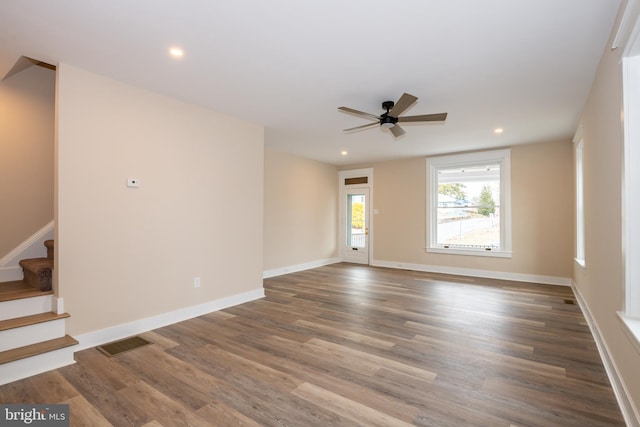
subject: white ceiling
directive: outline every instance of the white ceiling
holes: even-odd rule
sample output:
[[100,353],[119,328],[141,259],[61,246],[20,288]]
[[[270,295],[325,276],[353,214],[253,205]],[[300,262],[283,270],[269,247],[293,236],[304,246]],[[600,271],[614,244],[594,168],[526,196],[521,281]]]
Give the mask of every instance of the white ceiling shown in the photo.
[[[135,85],[224,112],[266,126],[266,146],[337,165],[535,142],[571,139],[616,16],[620,0],[305,0],[63,0],[0,0],[0,77],[5,75],[22,55],[53,64],[67,63]],[[449,112],[446,124],[402,124],[407,134],[395,140],[388,130],[375,128],[345,135],[341,129],[369,123],[364,119],[336,111],[340,105],[380,115],[382,100],[396,100],[405,91],[420,98],[404,115]],[[175,61],[167,53],[170,46],[182,46],[186,55]],[[496,127],[505,128],[502,135],[493,134]]]

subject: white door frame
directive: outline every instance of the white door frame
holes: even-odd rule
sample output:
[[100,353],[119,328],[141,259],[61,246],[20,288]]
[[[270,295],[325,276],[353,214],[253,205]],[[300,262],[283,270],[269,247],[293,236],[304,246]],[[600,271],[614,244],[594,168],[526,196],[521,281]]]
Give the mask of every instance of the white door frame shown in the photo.
[[[373,168],[360,169],[339,171],[339,257],[344,263],[346,246],[343,241],[346,235],[346,199],[347,189],[367,188],[369,191],[369,198],[365,213],[369,219],[368,252],[368,264],[371,265],[373,258],[374,227],[373,202],[374,198],[373,185]],[[345,185],[345,179],[352,178],[358,178],[361,177],[366,177],[368,182],[364,183],[351,185]]]

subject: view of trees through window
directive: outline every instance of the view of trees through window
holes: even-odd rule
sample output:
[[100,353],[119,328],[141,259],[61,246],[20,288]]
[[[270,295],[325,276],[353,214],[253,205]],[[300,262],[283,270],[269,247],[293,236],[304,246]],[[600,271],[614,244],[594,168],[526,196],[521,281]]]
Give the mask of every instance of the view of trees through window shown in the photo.
[[444,247],[500,249],[500,164],[489,164],[470,167],[441,169],[437,170],[438,182],[437,219],[437,244]]
[[354,201],[352,204],[352,220],[351,225],[353,229],[362,230],[364,226],[364,204],[361,200],[360,202],[358,197],[358,201]]

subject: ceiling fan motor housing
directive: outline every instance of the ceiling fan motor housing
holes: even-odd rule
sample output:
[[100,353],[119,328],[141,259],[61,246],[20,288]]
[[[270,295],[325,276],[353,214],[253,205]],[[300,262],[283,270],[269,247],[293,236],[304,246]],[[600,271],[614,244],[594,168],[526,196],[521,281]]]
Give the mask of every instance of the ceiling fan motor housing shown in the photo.
[[380,125],[383,127],[391,127],[395,125],[397,123],[398,119],[391,116],[388,116],[387,113],[386,113],[381,116],[380,121]]
[[391,128],[397,123],[398,119],[388,115],[390,110],[395,106],[394,101],[384,101],[382,104],[383,109],[386,109],[386,113],[383,113],[380,117],[380,125],[385,128]]

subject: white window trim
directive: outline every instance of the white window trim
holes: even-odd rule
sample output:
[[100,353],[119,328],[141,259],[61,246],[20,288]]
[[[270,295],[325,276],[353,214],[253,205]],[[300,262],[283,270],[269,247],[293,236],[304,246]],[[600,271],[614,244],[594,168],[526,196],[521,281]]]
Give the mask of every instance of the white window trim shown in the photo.
[[637,192],[640,188],[640,171],[637,166],[640,159],[640,124],[637,119],[640,115],[640,98],[637,94],[640,89],[640,56],[623,58],[624,88],[624,150],[623,195],[623,228],[625,280],[625,316],[640,320],[640,265],[635,261],[640,255],[640,224],[633,220],[640,208],[640,196]]
[[[426,252],[473,256],[478,256],[508,258],[512,258],[511,245],[511,186],[510,149],[499,150],[431,157],[426,159],[427,165],[427,221]],[[463,249],[447,248],[437,245],[436,239],[437,219],[434,213],[437,208],[438,199],[437,182],[437,169],[452,168],[477,164],[491,163],[500,163],[500,176],[501,242],[500,251],[487,251],[483,249]]]
[[637,192],[640,188],[640,169],[638,165],[640,158],[640,97],[637,93],[640,89],[640,18],[639,3],[635,1],[627,4],[619,29],[614,41],[614,48],[619,48],[623,53],[623,110],[624,146],[623,150],[624,162],[622,176],[622,222],[624,283],[625,291],[624,311],[619,311],[618,315],[624,326],[624,331],[640,353],[640,266],[636,261],[640,255],[640,224],[632,220],[637,214],[637,210],[640,206],[640,196]]

